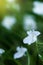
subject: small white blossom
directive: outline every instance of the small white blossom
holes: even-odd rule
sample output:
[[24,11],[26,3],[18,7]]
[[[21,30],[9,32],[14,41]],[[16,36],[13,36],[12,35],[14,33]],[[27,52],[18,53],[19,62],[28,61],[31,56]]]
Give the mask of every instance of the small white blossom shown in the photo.
[[8,29],[11,29],[12,25],[16,23],[16,18],[11,16],[5,16],[2,22],[2,25]]
[[0,55],[4,53],[6,51],[4,49],[0,49]]
[[16,51],[17,49],[17,51],[14,55],[14,59],[20,58],[26,54],[24,53],[28,50],[26,48],[22,47],[17,47]]
[[37,27],[36,28],[36,23],[34,17],[31,15],[25,15],[23,19],[23,23],[24,21],[23,26],[26,31],[32,29],[33,30],[34,28],[34,31]]
[[43,15],[43,2],[35,1],[33,3],[34,7],[33,8],[33,12],[39,15]]
[[26,38],[25,37],[23,41],[25,45],[26,44],[30,44],[29,45],[37,41],[37,36],[41,35],[40,34],[40,32],[38,31],[33,31],[35,30],[31,31],[27,31],[28,36]]

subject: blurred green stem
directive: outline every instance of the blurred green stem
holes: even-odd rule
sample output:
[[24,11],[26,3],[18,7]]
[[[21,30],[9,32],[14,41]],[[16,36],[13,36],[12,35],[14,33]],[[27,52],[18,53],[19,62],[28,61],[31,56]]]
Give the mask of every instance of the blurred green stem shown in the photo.
[[38,55],[38,49],[37,40],[36,42],[36,47],[37,53]]
[[35,44],[36,52],[36,57],[38,54],[38,49],[37,40],[36,42],[36,46]]
[[30,57],[28,51],[27,54],[28,64],[26,65],[30,65]]

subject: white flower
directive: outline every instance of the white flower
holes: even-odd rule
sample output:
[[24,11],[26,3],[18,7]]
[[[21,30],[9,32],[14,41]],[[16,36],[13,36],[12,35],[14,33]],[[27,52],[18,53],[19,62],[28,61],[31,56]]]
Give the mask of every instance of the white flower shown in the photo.
[[4,53],[6,51],[4,49],[0,49],[0,55]]
[[26,48],[22,47],[17,47],[16,51],[17,49],[17,51],[14,55],[14,59],[20,58],[26,54],[24,53],[28,50]]
[[34,28],[34,31],[37,27],[36,28],[36,23],[34,17],[31,15],[25,15],[23,19],[24,23],[23,22],[23,26],[26,31],[32,29],[33,30]]
[[31,31],[27,31],[28,36],[26,38],[25,37],[23,41],[24,43],[25,44],[29,44],[29,45],[37,41],[37,36],[41,34],[40,33],[39,31],[33,31],[35,30]]
[[11,16],[5,16],[2,22],[2,25],[8,29],[11,29],[12,25],[16,23],[16,18]]
[[43,2],[35,1],[33,3],[34,7],[33,8],[33,12],[39,15],[43,15]]

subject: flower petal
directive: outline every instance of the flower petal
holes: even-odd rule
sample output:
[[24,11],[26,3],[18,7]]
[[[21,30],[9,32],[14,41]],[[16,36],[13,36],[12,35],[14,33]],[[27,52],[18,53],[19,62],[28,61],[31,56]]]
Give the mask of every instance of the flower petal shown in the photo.
[[0,54],[2,54],[6,51],[4,49],[0,49]]
[[33,35],[37,36],[41,34],[40,33],[39,31],[33,31],[35,30],[31,31],[32,30],[28,31],[27,32],[28,35]]
[[31,30],[26,32],[28,33],[26,34],[31,35],[32,31]]
[[25,53],[19,52],[18,52],[14,54],[14,59],[21,58],[24,54]]
[[23,41],[26,45],[29,41],[28,38],[29,40],[29,36],[25,38],[24,39]]
[[18,52],[20,49],[19,45],[16,49]]
[[29,45],[35,42],[36,40],[37,42],[37,37],[36,36],[32,37],[34,36],[29,36],[27,37],[23,40],[24,44],[29,44]]
[[29,44],[29,46],[32,42],[32,38],[29,36],[27,37],[23,40],[24,44]]
[[37,37],[35,35],[32,40],[32,44],[33,43],[37,41]]
[[35,36],[41,35],[40,34],[40,32],[38,31],[34,31]]
[[27,50],[27,48],[21,47],[18,46],[16,50],[18,51],[14,54],[14,58],[16,59],[21,57],[26,54],[25,53]]
[[21,47],[21,48],[20,52],[21,50],[24,54],[27,50],[27,48]]

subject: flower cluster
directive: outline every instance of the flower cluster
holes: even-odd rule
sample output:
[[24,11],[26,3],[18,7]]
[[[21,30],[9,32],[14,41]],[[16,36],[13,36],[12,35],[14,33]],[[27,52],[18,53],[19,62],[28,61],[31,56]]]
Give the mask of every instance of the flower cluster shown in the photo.
[[[34,31],[29,30],[31,31],[27,31],[28,36],[27,37],[23,39],[24,44],[29,44],[30,45],[35,42],[37,41],[37,37],[38,35],[39,37],[40,33],[41,32],[37,31],[32,30]],[[25,55],[25,52],[27,52],[27,49],[23,47],[17,47],[16,51],[17,49],[17,51],[14,55],[14,59],[20,58]]]

